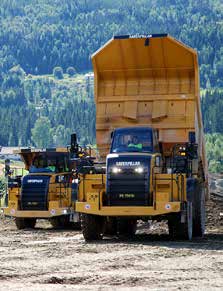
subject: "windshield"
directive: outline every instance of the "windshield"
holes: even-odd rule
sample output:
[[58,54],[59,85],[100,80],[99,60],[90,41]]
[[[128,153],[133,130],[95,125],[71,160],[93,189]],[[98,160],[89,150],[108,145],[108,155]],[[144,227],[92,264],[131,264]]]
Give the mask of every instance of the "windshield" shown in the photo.
[[115,132],[113,140],[111,152],[113,153],[124,152],[153,152],[153,148],[152,131],[149,129],[127,129],[123,130],[120,130],[116,132]]
[[29,170],[30,173],[42,173],[46,172],[51,173],[49,172],[56,173],[65,172],[69,172],[69,164],[68,166],[69,158],[69,153],[41,153],[35,157],[32,162],[32,164]]

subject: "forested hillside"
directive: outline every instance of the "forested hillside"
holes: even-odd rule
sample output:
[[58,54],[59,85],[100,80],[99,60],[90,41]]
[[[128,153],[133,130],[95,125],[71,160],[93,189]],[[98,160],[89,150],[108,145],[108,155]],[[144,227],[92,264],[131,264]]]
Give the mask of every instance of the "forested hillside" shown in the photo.
[[[221,113],[223,109],[222,95],[223,81],[223,6],[222,0],[102,0],[1,0],[0,5],[0,120],[0,145],[25,145],[50,146],[68,143],[70,132],[76,131],[81,138],[81,143],[95,143],[93,88],[88,77],[84,77],[83,73],[91,71],[90,55],[115,34],[154,33],[169,33],[197,50],[199,54],[200,72],[202,92],[202,107],[204,119],[205,131],[210,134],[215,133],[222,134],[222,118]],[[213,139],[209,139],[209,144],[215,141],[219,134]]]
[[0,7],[0,13],[1,19],[0,24],[0,55],[2,71],[6,72],[14,65],[20,64],[26,73],[39,74],[46,74],[51,73],[54,67],[60,65],[64,70],[71,65],[79,71],[85,71],[91,68],[89,56],[114,34],[153,33],[167,32],[198,50],[200,58],[201,80],[202,87],[211,86],[223,86],[221,76],[223,72],[223,27],[222,23],[223,13],[223,5],[221,0],[131,0],[55,0],[1,0]]
[[0,92],[0,100],[1,104],[0,113],[0,137],[1,145],[7,145],[12,146],[16,145],[23,146],[28,146],[35,145],[41,147],[65,145],[69,142],[71,133],[76,132],[78,133],[81,143],[89,143],[93,144],[95,141],[95,126],[94,122],[95,114],[95,109],[93,95],[92,79],[86,75],[77,75],[73,76],[65,75],[60,80],[54,76],[36,76],[28,75],[27,77],[21,67],[17,66],[11,69],[4,77],[2,85],[2,92]]

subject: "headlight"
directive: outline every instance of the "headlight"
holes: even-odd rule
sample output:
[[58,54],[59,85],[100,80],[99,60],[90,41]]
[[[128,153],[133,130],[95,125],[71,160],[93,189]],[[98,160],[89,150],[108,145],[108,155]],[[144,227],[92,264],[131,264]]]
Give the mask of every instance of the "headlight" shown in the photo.
[[68,210],[66,209],[64,209],[60,212],[63,212],[61,213],[65,215],[68,214]]
[[121,169],[116,167],[113,167],[112,169],[112,173],[116,174],[121,172]]
[[137,167],[136,169],[135,167],[135,172],[140,173],[140,174],[144,172],[144,169],[141,167]]
[[78,182],[78,179],[74,179],[73,178],[72,183],[78,184],[79,180]]

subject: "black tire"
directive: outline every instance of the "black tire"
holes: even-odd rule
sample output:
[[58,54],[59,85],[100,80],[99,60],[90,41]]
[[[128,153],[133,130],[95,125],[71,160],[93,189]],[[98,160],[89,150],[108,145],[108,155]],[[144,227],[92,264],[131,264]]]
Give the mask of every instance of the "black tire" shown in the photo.
[[36,218],[24,218],[16,217],[15,220],[15,222],[17,229],[22,230],[20,229],[33,228],[31,229],[35,228],[36,220]]
[[58,229],[63,229],[68,228],[70,224],[69,217],[68,215],[62,215],[64,216],[60,216],[52,217],[50,220],[50,222],[53,227],[53,228]]
[[18,230],[25,229],[26,227],[25,219],[23,218],[16,217],[15,219],[15,223]]
[[105,218],[97,215],[85,214],[81,214],[81,227],[84,238],[86,241],[101,240],[103,237],[105,222]]
[[205,206],[205,189],[203,184],[199,183],[197,183],[194,195],[193,204],[193,236],[196,237],[204,237],[205,229],[205,219],[206,215]]
[[189,240],[191,240],[193,236],[193,217],[192,204],[191,202],[187,202],[186,209],[185,218],[185,222],[182,223],[181,220],[181,216],[182,215],[178,214],[174,216],[168,221],[169,233],[172,239]]
[[104,234],[109,236],[113,236],[117,234],[117,219],[114,217],[107,217],[105,225],[105,229]]
[[134,237],[136,232],[137,226],[137,220],[132,219],[128,219],[121,218],[117,219],[117,233],[119,237],[124,237],[129,238]]

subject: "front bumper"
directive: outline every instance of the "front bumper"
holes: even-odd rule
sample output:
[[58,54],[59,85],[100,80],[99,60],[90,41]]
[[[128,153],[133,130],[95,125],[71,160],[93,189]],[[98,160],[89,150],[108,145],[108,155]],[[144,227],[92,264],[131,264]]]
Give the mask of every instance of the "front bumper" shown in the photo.
[[28,218],[37,218],[41,219],[42,218],[47,219],[58,216],[65,215],[78,215],[73,209],[69,208],[53,208],[46,211],[42,211],[32,210],[31,211],[27,210],[23,211],[12,208],[6,207],[8,208],[3,208],[3,212],[5,216],[13,217]]
[[76,202],[76,211],[82,213],[97,215],[106,216],[135,216],[139,217],[152,216],[164,215],[166,214],[180,212],[181,210],[181,203],[179,202],[157,202],[156,205],[152,206],[103,206],[99,207],[97,203],[91,202]]

